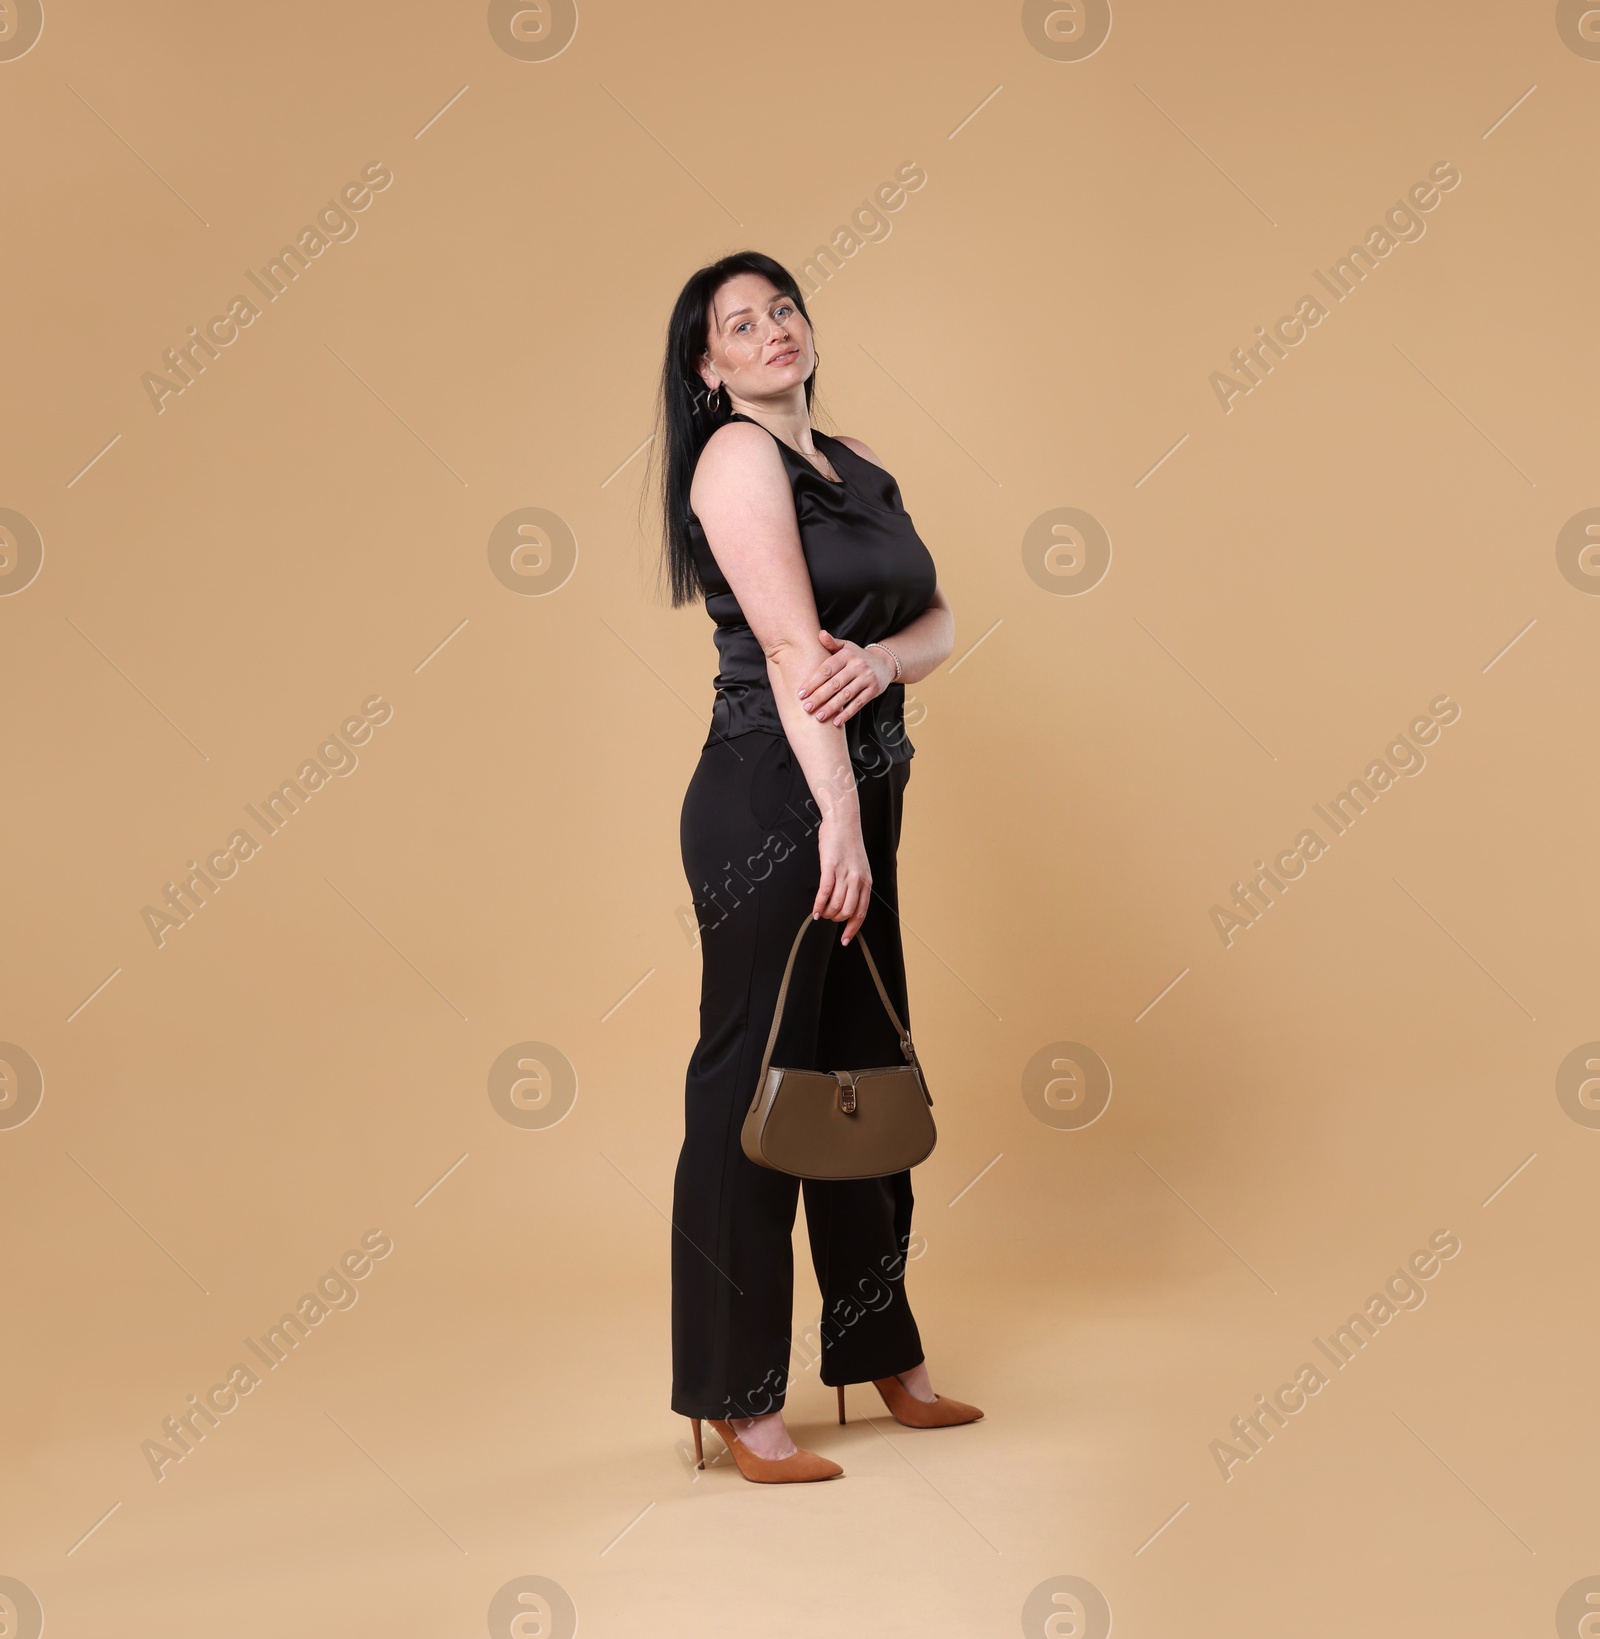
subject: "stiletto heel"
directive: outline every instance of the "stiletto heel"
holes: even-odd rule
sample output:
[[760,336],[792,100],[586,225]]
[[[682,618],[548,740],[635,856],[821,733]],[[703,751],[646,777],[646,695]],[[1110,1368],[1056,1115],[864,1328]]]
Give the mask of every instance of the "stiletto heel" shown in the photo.
[[696,1458],[696,1469],[703,1469],[705,1465],[702,1443],[701,1422],[700,1418],[690,1418],[693,1430]]
[[842,1475],[844,1471],[840,1465],[815,1453],[798,1448],[786,1457],[775,1459],[761,1457],[742,1443],[729,1421],[709,1418],[712,1427],[725,1442],[744,1478],[759,1483],[785,1483],[823,1480]]
[[[885,1378],[872,1380],[891,1415],[904,1426],[919,1428],[943,1427],[982,1419],[984,1413],[978,1407],[938,1394],[932,1402],[921,1401],[911,1394],[896,1375]],[[840,1424],[845,1424],[845,1384],[837,1385]]]

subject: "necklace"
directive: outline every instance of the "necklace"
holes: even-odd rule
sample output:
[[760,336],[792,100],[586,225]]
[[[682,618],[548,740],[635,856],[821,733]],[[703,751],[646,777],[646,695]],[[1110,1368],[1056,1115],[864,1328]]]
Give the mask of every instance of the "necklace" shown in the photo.
[[[819,473],[834,484],[842,484],[843,481],[824,452],[797,450]],[[819,464],[819,460],[826,463],[826,470]]]
[[[820,473],[830,482],[842,486],[844,482],[824,453],[820,451],[815,451],[808,452],[795,446],[787,444],[786,440],[777,440],[806,459]],[[827,463],[827,471],[817,464],[819,458]],[[755,421],[754,417],[745,416],[744,419]],[[771,433],[774,438],[779,438],[776,433]],[[771,432],[771,428],[766,429]],[[758,422],[757,424],[766,425]]]

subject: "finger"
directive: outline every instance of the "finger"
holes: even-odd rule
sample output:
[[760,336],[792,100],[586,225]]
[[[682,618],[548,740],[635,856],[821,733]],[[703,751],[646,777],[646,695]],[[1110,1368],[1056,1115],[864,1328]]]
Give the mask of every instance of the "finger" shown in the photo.
[[858,926],[865,914],[868,891],[862,876],[856,875],[851,882],[848,908],[848,918]]
[[862,679],[839,692],[831,703],[830,715],[824,719],[840,725],[850,718],[873,696],[866,680]]
[[813,904],[813,919],[830,919],[829,907],[836,888],[836,875],[831,866],[823,865],[819,885]]
[[852,675],[848,670],[840,669],[827,676],[809,695],[805,703],[814,714],[819,714],[833,701],[840,690],[849,684]]
[[812,715],[820,720],[825,720],[839,685],[831,679],[826,682],[804,702],[805,707]]
[[819,640],[832,651],[836,651],[842,647],[841,642],[825,630],[819,630]]
[[824,917],[828,903],[833,891],[834,875],[832,868],[825,865],[822,870],[817,894],[814,900],[812,911],[813,920]]
[[841,660],[830,675],[828,681],[831,692],[862,683],[872,683],[872,674],[869,665],[858,657],[854,657],[847,661]]
[[818,668],[808,680],[802,692],[802,696],[810,704],[814,706],[818,699],[824,695],[837,669],[831,662]]
[[853,931],[852,924],[855,913],[855,903],[853,890],[847,896],[845,905],[841,907],[841,914],[838,920],[843,924],[840,939],[840,945],[847,945]]
[[835,722],[842,722],[876,694],[869,678],[854,678],[836,691],[829,704],[829,714]]
[[829,920],[840,921],[846,917],[849,894],[849,880],[848,873],[842,873],[835,876],[833,887],[825,917]]
[[804,700],[811,696],[847,662],[837,657],[831,657],[818,665],[801,686],[799,692],[800,699]]

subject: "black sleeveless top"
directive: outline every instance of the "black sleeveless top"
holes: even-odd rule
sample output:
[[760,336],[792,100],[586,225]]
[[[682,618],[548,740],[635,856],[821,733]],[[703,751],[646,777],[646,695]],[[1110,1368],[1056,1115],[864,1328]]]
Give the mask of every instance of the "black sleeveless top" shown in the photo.
[[[886,639],[926,609],[936,588],[936,565],[903,506],[895,478],[830,435],[813,428],[813,438],[844,482],[829,481],[806,457],[772,434],[789,474],[801,541],[821,626],[837,638],[862,645]],[[719,663],[708,744],[754,730],[786,737],[768,675],[766,657],[712,553],[698,519],[690,509],[686,519],[694,560],[712,619]],[[897,681],[843,724],[852,761],[877,766],[909,760],[915,751],[906,735],[903,714],[904,685]],[[731,419],[754,420],[735,411]]]

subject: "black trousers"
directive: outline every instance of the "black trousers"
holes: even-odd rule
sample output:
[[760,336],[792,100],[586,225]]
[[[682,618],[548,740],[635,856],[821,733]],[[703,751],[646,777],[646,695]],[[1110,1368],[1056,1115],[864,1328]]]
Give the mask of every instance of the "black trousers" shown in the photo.
[[[785,737],[749,732],[705,747],[689,784],[681,813],[681,855],[698,916],[703,964],[699,1038],[686,1075],[685,1134],[675,1175],[671,1259],[672,1285],[673,1411],[691,1417],[759,1416],[783,1407],[792,1366],[809,1358],[808,1343],[792,1341],[793,1231],[798,1195],[803,1191],[810,1249],[823,1304],[818,1344],[822,1383],[860,1382],[908,1370],[923,1360],[922,1344],[903,1287],[914,1195],[909,1172],[859,1181],[806,1181],[752,1163],[741,1150],[740,1127],[751,1103],[785,961],[819,888],[818,811],[801,767]],[[773,1062],[787,1067],[833,1070],[904,1062],[895,1033],[855,939],[841,947],[842,923],[819,920],[809,928],[797,959]],[[896,857],[909,762],[855,765],[863,836],[873,878],[872,903],[862,929],[900,1017],[911,1027],[898,916]]]

